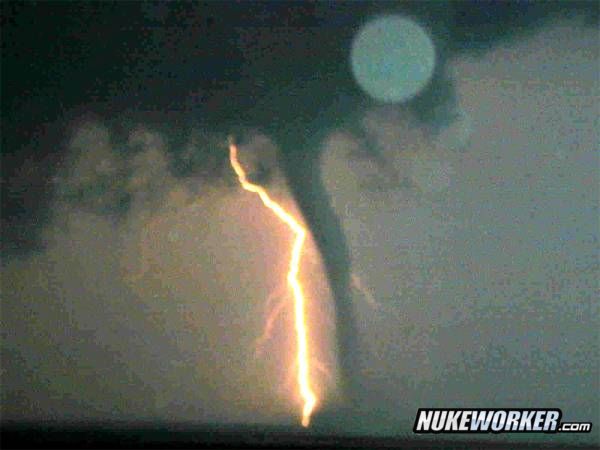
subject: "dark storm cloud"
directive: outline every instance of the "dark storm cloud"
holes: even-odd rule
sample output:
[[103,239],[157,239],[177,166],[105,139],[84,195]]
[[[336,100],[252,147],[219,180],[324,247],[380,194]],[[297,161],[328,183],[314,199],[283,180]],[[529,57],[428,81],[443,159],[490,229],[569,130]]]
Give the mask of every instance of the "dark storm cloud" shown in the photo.
[[[197,3],[148,3],[108,4],[79,2],[43,4],[3,2],[2,127],[2,221],[3,251],[20,252],[39,246],[36,238],[46,214],[52,176],[64,146],[65,124],[85,111],[93,111],[104,119],[132,110],[144,118],[143,123],[155,126],[172,122],[184,127],[200,122],[209,130],[221,129],[225,135],[233,128],[244,126],[262,127],[286,153],[317,147],[310,142],[302,142],[304,136],[324,133],[366,100],[348,73],[347,53],[354,32],[371,14],[404,13],[418,17],[432,32],[440,61],[430,87],[411,106],[421,120],[446,125],[457,113],[453,78],[447,71],[445,61],[456,54],[481,55],[502,41],[519,39],[542,26],[548,18],[582,13],[590,25],[597,23],[598,11],[593,2],[485,2],[444,2],[368,2],[341,4],[334,7],[325,3],[263,2],[232,8],[218,2]],[[168,139],[177,139],[172,132]]]

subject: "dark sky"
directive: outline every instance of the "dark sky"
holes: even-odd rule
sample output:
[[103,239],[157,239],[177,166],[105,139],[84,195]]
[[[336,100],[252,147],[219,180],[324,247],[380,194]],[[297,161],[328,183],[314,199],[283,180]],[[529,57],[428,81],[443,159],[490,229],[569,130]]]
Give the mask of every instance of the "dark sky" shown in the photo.
[[[278,197],[304,214],[314,236],[305,268],[310,293],[322,300],[313,312],[322,359],[333,375],[319,378],[335,415],[339,321],[332,310],[331,257],[326,249],[328,216],[311,213],[310,201],[320,206],[317,188],[304,198],[298,194],[313,179],[304,175],[317,169],[340,235],[348,268],[353,281],[351,304],[355,322],[366,412],[346,422],[373,433],[408,432],[416,407],[437,406],[558,406],[569,419],[598,421],[598,310],[594,295],[598,271],[597,184],[598,5],[594,2],[456,2],[2,2],[2,281],[3,337],[3,415],[10,418],[135,419],[227,422],[295,423],[296,406],[283,364],[253,358],[240,343],[252,342],[262,333],[266,299],[283,276],[286,231],[239,190],[227,164],[224,142],[231,131],[241,138],[242,154]],[[351,38],[368,18],[383,13],[406,13],[424,25],[432,37],[438,58],[432,82],[407,105],[377,105],[353,81],[348,60]],[[279,359],[288,357],[289,337],[281,323],[269,348]],[[275,238],[271,241],[261,233],[265,227]]]
[[[346,53],[355,29],[371,14],[387,12],[407,12],[430,26],[442,60],[455,52],[480,52],[502,41],[521,38],[552,17],[583,14],[591,27],[598,19],[594,2],[384,2],[250,2],[242,4],[229,2],[15,2],[2,2],[2,219],[16,224],[3,228],[3,248],[13,252],[36,246],[36,232],[51,192],[47,183],[61,157],[61,141],[70,123],[85,114],[95,114],[104,119],[126,113],[152,124],[177,123],[182,127],[203,122],[226,131],[242,126],[260,126],[283,141],[290,136],[297,148],[297,133],[311,134],[328,128],[340,121],[352,105],[368,102],[350,77]],[[431,87],[412,105],[426,117],[437,103],[453,100],[451,82],[444,75],[444,64],[439,65]]]

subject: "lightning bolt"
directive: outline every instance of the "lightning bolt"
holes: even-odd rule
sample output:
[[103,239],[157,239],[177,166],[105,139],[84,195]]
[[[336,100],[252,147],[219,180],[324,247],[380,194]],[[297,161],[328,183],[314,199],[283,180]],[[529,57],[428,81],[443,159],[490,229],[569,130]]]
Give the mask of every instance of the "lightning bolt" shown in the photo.
[[310,423],[310,419],[317,402],[317,398],[311,387],[310,378],[309,361],[305,312],[305,301],[302,286],[298,279],[299,266],[306,235],[306,231],[302,225],[280,205],[269,197],[265,189],[248,181],[246,173],[237,158],[238,148],[230,137],[229,147],[230,164],[235,172],[242,187],[247,191],[258,194],[264,205],[268,208],[294,232],[295,236],[287,279],[294,296],[295,324],[297,347],[297,382],[303,403],[301,425],[307,428]]

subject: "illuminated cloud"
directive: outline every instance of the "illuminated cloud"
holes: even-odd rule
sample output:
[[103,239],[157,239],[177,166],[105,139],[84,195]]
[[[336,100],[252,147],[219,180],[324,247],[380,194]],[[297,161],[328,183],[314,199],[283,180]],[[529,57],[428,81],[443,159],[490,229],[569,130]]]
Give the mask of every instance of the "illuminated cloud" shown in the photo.
[[[271,339],[263,344],[270,357],[255,358],[255,346],[267,318],[266,300],[286,279],[290,233],[250,195],[225,180],[208,183],[201,177],[176,178],[171,171],[172,160],[163,135],[143,126],[131,130],[124,148],[115,147],[112,131],[98,122],[85,122],[75,130],[64,166],[55,180],[57,194],[52,206],[52,220],[42,233],[47,249],[26,259],[9,262],[2,274],[2,285],[12,287],[4,295],[2,320],[6,338],[3,344],[3,382],[11,389],[3,391],[4,418],[99,420],[153,419],[200,422],[276,422],[297,423],[298,403],[290,377],[294,372],[293,308],[283,308]],[[315,358],[335,376],[335,366],[331,352],[331,304],[317,253],[308,241],[309,252],[300,275],[306,278],[311,303],[310,318],[316,329],[310,338],[321,344]],[[264,161],[265,136],[256,136],[240,149],[249,161]],[[272,178],[275,196],[294,208],[281,175]],[[333,379],[317,373],[319,395],[333,392]],[[108,207],[125,197],[128,207],[115,211]]]

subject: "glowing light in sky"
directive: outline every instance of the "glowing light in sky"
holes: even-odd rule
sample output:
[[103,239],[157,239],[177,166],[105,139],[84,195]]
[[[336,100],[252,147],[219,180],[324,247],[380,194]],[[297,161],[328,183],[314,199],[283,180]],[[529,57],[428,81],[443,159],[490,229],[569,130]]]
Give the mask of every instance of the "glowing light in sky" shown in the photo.
[[418,94],[427,84],[432,77],[436,60],[435,48],[431,39],[422,26],[410,19],[400,16],[391,15],[379,17],[366,23],[354,38],[351,51],[351,64],[354,77],[361,88],[369,95],[379,102],[404,102]]
[[229,147],[231,165],[244,189],[250,192],[258,194],[264,205],[277,215],[279,219],[286,223],[295,235],[287,281],[294,295],[295,324],[297,345],[297,380],[301,397],[304,402],[301,422],[304,427],[308,427],[311,415],[317,403],[317,399],[311,387],[310,376],[307,331],[305,312],[305,301],[302,286],[298,279],[299,266],[306,235],[306,231],[302,225],[280,205],[269,197],[265,189],[248,181],[247,176],[237,157],[237,146],[230,138]]

